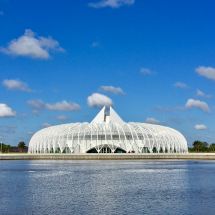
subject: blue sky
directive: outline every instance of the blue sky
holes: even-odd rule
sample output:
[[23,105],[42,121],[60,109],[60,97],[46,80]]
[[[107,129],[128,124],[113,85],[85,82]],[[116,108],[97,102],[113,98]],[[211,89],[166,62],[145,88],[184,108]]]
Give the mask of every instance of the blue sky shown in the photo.
[[48,0],[44,1],[0,0],[0,24],[1,28],[0,41],[0,138],[5,144],[16,145],[21,141],[28,143],[33,133],[47,126],[68,123],[91,121],[103,105],[113,105],[116,111],[125,122],[144,122],[155,123],[175,128],[185,136],[190,146],[194,140],[198,139],[210,143],[215,142],[214,114],[215,110],[214,88],[215,84],[215,63],[214,58],[215,42],[215,2],[206,0],[192,1],[176,1],[166,0],[162,1],[130,0],[82,0],[66,1]]

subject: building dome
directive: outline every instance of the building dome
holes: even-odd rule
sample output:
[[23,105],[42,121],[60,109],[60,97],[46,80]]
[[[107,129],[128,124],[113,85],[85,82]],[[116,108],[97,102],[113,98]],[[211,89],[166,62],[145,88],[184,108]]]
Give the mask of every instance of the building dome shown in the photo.
[[131,122],[127,123],[122,120],[114,110],[110,106],[110,115],[106,116],[106,108],[104,107],[98,114],[91,123],[86,122],[82,123],[74,123],[52,126],[41,130],[34,134],[29,143],[29,153],[154,153],[175,153],[173,152],[182,153],[188,153],[187,141],[181,133],[171,128],[163,126],[144,123],[139,123]]

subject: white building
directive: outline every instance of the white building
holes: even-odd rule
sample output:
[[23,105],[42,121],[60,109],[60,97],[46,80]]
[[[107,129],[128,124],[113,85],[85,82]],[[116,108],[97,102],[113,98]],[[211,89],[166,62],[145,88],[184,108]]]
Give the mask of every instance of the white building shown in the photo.
[[86,122],[82,123],[74,123],[52,126],[41,130],[34,134],[30,141],[29,146],[28,153],[150,153],[156,152],[159,153],[175,153],[173,152],[182,153],[188,153],[187,141],[181,133],[171,128],[163,126],[144,123],[139,123],[131,122],[127,123],[123,121],[115,111],[110,106],[110,115],[106,116],[106,109],[104,106],[103,108],[94,119],[91,123]]

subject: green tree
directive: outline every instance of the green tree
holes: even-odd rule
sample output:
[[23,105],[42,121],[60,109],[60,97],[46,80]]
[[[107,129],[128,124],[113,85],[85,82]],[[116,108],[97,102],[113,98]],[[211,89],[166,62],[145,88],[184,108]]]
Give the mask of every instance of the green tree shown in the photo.
[[4,143],[0,143],[0,146],[1,154],[4,150]]
[[210,152],[211,151],[215,151],[215,143],[212,143],[209,147]]
[[9,153],[11,150],[11,146],[9,145],[4,145],[4,151]]
[[21,142],[18,144],[18,148],[21,149],[21,153],[26,146],[25,142],[21,141],[23,142]]
[[208,143],[206,142],[202,142],[200,148],[201,151],[207,151],[208,147]]
[[200,140],[195,140],[197,141],[194,141],[193,146],[195,150],[195,151],[199,152],[201,145],[202,147],[202,142],[198,141]]
[[2,153],[9,152],[11,151],[11,146],[9,145],[3,144],[5,143],[0,143],[0,150],[2,150]]

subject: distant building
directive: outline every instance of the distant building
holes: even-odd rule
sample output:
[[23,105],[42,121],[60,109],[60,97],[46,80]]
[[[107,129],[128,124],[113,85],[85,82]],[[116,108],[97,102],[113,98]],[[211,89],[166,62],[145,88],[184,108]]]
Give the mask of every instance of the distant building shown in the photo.
[[86,122],[82,123],[71,123],[48,127],[41,130],[34,134],[29,143],[28,153],[175,153],[173,152],[182,153],[188,153],[187,141],[181,133],[171,128],[163,126],[144,123],[139,123],[131,122],[127,123],[123,121],[115,111],[110,106],[110,115],[106,115],[106,109],[104,106],[103,108],[94,119],[91,123]]

